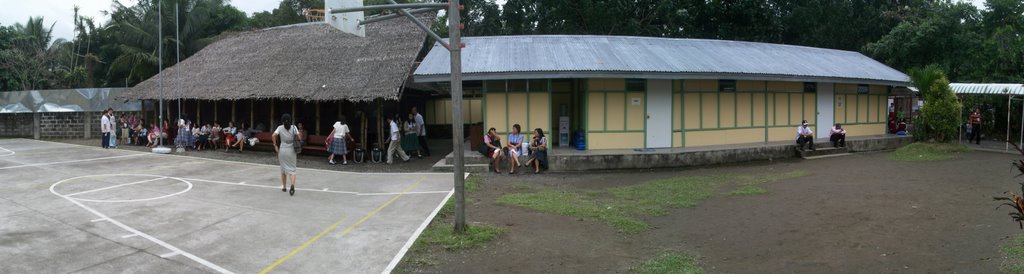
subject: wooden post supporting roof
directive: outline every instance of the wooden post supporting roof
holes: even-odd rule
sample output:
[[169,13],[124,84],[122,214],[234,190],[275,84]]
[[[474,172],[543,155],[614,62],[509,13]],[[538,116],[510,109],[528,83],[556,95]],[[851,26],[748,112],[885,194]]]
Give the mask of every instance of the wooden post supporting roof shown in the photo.
[[234,123],[236,120],[236,105],[237,101],[233,100],[232,99],[231,106],[231,118],[230,122]]
[[196,110],[196,114],[195,123],[200,123],[201,119],[201,111],[200,113],[201,106],[201,101],[197,99],[195,102]]
[[214,111],[213,122],[218,122],[216,121],[218,118],[218,101],[213,101]]
[[254,100],[250,99],[250,116],[249,125],[247,125],[251,128],[254,128]]
[[321,102],[317,101],[316,100],[315,105],[315,134],[317,135],[321,135],[320,131],[321,127],[320,103]]
[[271,104],[269,115],[270,115],[271,127],[268,128],[275,129],[276,127],[274,118],[275,106],[274,100],[272,97],[270,100],[270,106]]

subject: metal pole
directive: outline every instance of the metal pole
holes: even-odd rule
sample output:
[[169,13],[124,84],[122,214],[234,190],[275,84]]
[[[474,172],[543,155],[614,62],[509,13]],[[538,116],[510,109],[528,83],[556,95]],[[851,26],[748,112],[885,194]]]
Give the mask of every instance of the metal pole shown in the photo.
[[[390,14],[386,15],[380,15],[367,18],[364,20],[359,22],[359,25],[363,25],[382,21],[392,19],[398,18],[404,16],[401,14]],[[408,13],[412,14],[416,14],[433,11],[439,8],[423,8],[421,9],[409,10]],[[403,9],[399,11],[404,11]]]
[[[398,4],[390,4],[345,8],[331,9],[328,13],[337,13],[358,12],[376,10],[387,10],[411,8],[427,8],[442,9],[448,7],[450,11],[452,7],[449,7],[449,3],[458,3],[458,1],[451,1],[448,3],[420,3]],[[454,6],[458,5],[451,5]]]
[[1019,146],[1024,147],[1024,100],[1022,100],[1022,104],[1021,129],[1020,128],[1021,131],[1019,137],[1020,137]]
[[[427,26],[416,17],[409,12],[403,9],[396,10],[402,15],[406,17],[419,27],[426,32],[433,38],[450,50],[450,45],[444,42],[441,37],[432,31],[430,31],[430,27]],[[393,4],[398,4],[393,0],[387,0]]]
[[[158,37],[157,41],[158,45],[158,64],[159,86],[160,94],[159,111],[160,113],[158,117],[157,126],[162,128],[163,116],[163,103],[164,99],[162,69],[162,5],[162,1],[158,0],[157,4],[158,6]],[[163,142],[163,138],[158,138],[158,146],[162,148]],[[161,131],[161,134],[166,134],[165,132]]]
[[463,145],[464,139],[462,109],[462,94],[463,96],[461,73],[461,42],[460,7],[459,0],[451,0],[449,3],[448,16],[449,14],[449,38],[451,62],[451,78],[450,82],[452,101],[452,121],[454,166],[455,218],[454,231],[463,234],[466,230],[465,216],[464,171],[464,152]]
[[[175,7],[175,24],[176,46],[176,62],[175,67],[180,63],[180,44],[179,27],[178,4],[176,0]],[[181,67],[177,68],[176,73],[175,88],[179,98],[178,101],[178,119],[181,120],[181,106],[182,104],[181,97],[183,97],[180,91],[180,81]]]
[[1007,122],[1006,127],[1005,146],[1004,151],[1008,151],[1008,146],[1010,141],[1009,136],[1010,130],[1009,125],[1010,127],[1010,113],[1011,115],[1010,107],[1012,103],[1012,95],[1008,95],[1007,112]]

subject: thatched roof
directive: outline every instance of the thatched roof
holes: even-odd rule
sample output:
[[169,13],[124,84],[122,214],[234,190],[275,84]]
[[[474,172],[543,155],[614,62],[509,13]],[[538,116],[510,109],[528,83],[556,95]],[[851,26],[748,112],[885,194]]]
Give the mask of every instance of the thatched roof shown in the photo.
[[[171,99],[184,98],[188,99],[221,100],[282,98],[280,99],[368,101],[378,98],[397,99],[426,37],[425,33],[408,20],[402,18],[367,25],[365,38],[342,32],[324,23],[307,23],[240,33],[211,44],[186,60],[164,70],[164,98]],[[130,89],[120,97],[126,99],[159,99],[159,78],[155,76]],[[428,23],[436,15],[428,14],[420,18]],[[176,80],[181,85],[179,94],[175,89]]]

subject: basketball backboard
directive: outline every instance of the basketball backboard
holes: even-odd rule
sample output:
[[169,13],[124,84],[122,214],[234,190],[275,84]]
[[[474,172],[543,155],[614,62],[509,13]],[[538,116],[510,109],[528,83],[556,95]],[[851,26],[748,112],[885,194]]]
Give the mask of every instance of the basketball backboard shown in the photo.
[[364,20],[364,12],[331,13],[331,9],[344,8],[363,7],[363,0],[325,0],[325,6],[326,16],[325,21],[332,26],[344,32],[356,35],[360,37],[365,37],[365,28],[358,24]]

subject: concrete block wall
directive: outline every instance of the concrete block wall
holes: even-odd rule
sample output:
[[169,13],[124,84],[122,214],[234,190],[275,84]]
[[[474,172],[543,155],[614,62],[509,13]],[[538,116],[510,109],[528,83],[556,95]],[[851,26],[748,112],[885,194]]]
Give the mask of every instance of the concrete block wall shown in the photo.
[[0,114],[0,137],[15,138],[33,138],[33,113],[6,113],[4,114]]

